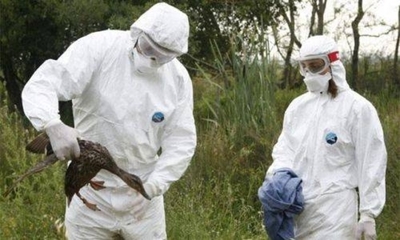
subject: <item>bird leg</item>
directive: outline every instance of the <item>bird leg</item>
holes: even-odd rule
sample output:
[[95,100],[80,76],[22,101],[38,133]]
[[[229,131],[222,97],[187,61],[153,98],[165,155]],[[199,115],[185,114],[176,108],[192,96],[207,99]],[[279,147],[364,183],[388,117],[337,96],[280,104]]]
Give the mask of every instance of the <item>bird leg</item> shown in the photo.
[[105,186],[104,188],[104,181],[90,181],[89,183],[92,188],[96,190],[100,190],[106,188]]
[[89,202],[84,198],[80,195],[79,191],[77,192],[76,193],[76,194],[82,201],[87,207],[94,211],[101,211],[98,207],[97,209],[97,205]]

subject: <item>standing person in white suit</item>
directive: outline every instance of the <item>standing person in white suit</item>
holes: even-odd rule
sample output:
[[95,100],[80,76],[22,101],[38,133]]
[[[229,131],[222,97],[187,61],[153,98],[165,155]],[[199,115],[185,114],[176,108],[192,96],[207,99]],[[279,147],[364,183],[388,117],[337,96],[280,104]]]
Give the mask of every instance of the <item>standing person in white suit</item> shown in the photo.
[[279,168],[291,168],[303,181],[304,209],[302,213],[295,217],[295,240],[304,240],[338,239],[343,240],[376,239],[375,219],[381,212],[385,203],[385,176],[387,156],[381,124],[374,106],[362,96],[350,89],[345,77],[345,69],[339,58],[338,47],[334,40],[326,36],[313,36],[306,40],[301,47],[299,61],[301,73],[304,78],[308,91],[291,102],[285,113],[282,132],[272,152],[273,163],[269,168],[266,175],[267,179],[273,175]]
[[[136,191],[130,188],[118,177],[104,170],[100,171],[93,180],[104,181],[105,189],[95,190],[89,186],[83,187],[80,192],[88,201],[96,204],[100,211],[93,211],[87,207],[75,196],[66,211],[65,222],[69,239],[167,239],[166,232],[163,196],[173,182],[177,181],[183,175],[189,164],[196,146],[196,133],[193,112],[193,93],[191,80],[186,68],[175,58],[187,52],[188,48],[189,24],[187,15],[174,7],[164,3],[157,3],[136,20],[129,31],[109,30],[92,33],[77,40],[56,60],[46,60],[33,75],[24,88],[22,95],[24,112],[36,129],[47,133],[56,156],[60,159],[69,159],[80,155],[77,138],[87,139],[105,145],[120,167],[140,177],[144,183],[145,190],[152,199],[148,201]],[[72,100],[75,128],[69,127],[62,122],[58,113],[58,101]]]

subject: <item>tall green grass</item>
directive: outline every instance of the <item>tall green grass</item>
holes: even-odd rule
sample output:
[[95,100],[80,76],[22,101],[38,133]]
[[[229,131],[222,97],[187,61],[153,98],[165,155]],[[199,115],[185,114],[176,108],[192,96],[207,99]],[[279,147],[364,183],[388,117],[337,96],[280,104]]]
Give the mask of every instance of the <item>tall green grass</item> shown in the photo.
[[28,140],[33,138],[33,129],[27,130],[23,128],[22,119],[19,114],[10,107],[7,97],[4,84],[0,84],[0,239],[54,239],[58,238],[57,229],[55,222],[63,217],[65,201],[63,186],[63,166],[59,164],[39,174],[37,174],[26,179],[10,194],[3,198],[3,194],[16,178],[32,166],[36,162],[42,157],[28,153],[24,150]]
[[380,234],[378,239],[400,239],[400,126],[399,128],[400,120],[400,98],[398,97],[400,93],[394,93],[384,90],[377,94],[365,94],[365,97],[371,101],[377,109],[383,128],[385,136],[385,140],[388,156],[388,161],[386,175],[386,204],[381,215],[377,219],[378,230]]

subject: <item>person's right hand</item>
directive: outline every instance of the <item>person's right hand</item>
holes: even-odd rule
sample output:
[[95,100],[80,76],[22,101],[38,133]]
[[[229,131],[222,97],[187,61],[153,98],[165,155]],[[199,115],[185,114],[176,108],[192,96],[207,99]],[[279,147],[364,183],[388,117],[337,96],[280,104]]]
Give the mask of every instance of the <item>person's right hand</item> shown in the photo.
[[64,124],[64,123],[57,119],[51,121],[46,125],[44,129],[49,139],[54,153],[59,160],[64,160],[68,159],[76,158],[80,156],[80,150],[79,145],[77,140],[78,140],[79,135],[76,129],[70,127]]

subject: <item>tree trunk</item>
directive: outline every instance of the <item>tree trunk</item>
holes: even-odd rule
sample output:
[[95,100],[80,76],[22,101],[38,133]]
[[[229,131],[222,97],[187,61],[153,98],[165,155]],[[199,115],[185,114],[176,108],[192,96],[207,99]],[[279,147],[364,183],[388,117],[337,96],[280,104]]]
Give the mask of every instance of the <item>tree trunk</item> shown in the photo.
[[[394,65],[393,72],[394,86],[395,84],[397,88],[400,88],[400,78],[398,74],[398,70],[399,66],[398,59],[399,48],[400,40],[400,28],[399,26],[398,28],[398,32],[396,44],[394,56]],[[400,26],[400,7],[399,5],[398,16],[398,25]]]
[[356,17],[353,21],[352,24],[352,28],[354,40],[354,46],[352,58],[352,77],[351,82],[352,87],[356,90],[360,88],[359,79],[359,67],[358,69],[359,57],[360,35],[358,26],[364,15],[363,6],[363,0],[358,0],[358,11]]
[[[324,31],[324,14],[326,9],[327,1],[328,0],[313,0],[311,1],[312,9],[310,23],[309,32],[309,36],[320,35],[322,35]],[[317,25],[315,29],[315,20],[316,16],[318,17],[317,21]]]
[[294,0],[289,0],[289,16],[288,16],[283,8],[280,9],[280,13],[281,15],[284,19],[289,28],[290,32],[290,39],[289,44],[287,47],[286,53],[284,58],[285,64],[285,66],[283,72],[283,87],[290,87],[293,85],[293,81],[291,77],[292,75],[292,69],[293,69],[290,62],[293,51],[294,44],[295,44],[299,47],[301,47],[301,43],[300,42],[297,38],[295,32],[295,4]]
[[285,60],[285,64],[284,75],[287,80],[288,84],[289,87],[293,87],[295,79],[292,78],[293,74],[293,69],[291,63],[291,58],[293,51],[294,43],[298,48],[302,47],[300,42],[297,38],[295,32],[295,4],[293,0],[289,0],[290,17],[291,21],[290,28],[290,39],[289,46],[287,51],[287,55]]
[[327,2],[327,0],[319,0],[317,12],[318,17],[318,21],[316,34],[322,35],[324,31],[324,13],[326,8]]
[[4,78],[1,80],[5,82],[6,88],[10,102],[11,103],[16,107],[18,111],[22,113],[22,107],[21,92],[21,88],[18,83],[20,82],[15,72],[15,69],[11,59],[6,57],[5,55],[2,55],[2,60],[4,60],[1,67],[3,70]]
[[312,3],[312,9],[310,22],[309,31],[309,37],[314,36],[314,28],[316,15],[317,9],[317,0],[312,0],[311,5]]

